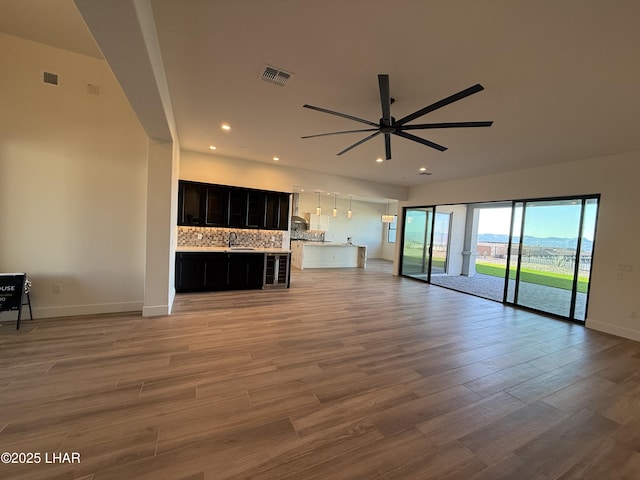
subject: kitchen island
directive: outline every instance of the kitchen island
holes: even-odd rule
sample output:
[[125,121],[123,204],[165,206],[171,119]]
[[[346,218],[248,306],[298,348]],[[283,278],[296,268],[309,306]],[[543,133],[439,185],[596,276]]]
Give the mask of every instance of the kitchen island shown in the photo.
[[321,242],[294,240],[291,242],[292,264],[297,269],[314,268],[365,268],[367,255],[366,246],[345,243]]

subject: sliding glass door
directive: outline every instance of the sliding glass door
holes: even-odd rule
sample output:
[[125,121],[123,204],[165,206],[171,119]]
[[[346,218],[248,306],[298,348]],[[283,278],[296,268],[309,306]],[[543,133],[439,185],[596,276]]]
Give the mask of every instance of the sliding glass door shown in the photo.
[[431,251],[434,211],[434,207],[420,207],[418,208],[406,208],[404,218],[401,274],[407,276],[429,282],[431,263]]
[[597,209],[598,197],[586,198],[556,199],[538,201],[514,202],[514,209],[505,302],[580,321],[585,321]]
[[400,274],[452,289],[578,321],[585,321],[596,227],[599,195],[578,197],[543,199],[447,206],[447,214],[437,210],[444,206],[404,208],[404,228]]
[[574,263],[576,258],[582,205],[580,201],[570,200],[527,202],[523,215],[523,227],[520,242],[520,258],[518,282],[517,304],[565,317],[571,317],[573,287],[575,278]]

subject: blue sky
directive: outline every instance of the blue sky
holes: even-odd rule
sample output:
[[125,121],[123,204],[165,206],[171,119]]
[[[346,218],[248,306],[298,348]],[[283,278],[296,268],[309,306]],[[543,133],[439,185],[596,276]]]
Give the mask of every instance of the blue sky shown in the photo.
[[[580,209],[580,204],[569,204],[565,205],[544,205],[528,207],[526,221],[525,234],[541,238],[548,237],[575,238],[579,236],[578,232]],[[509,234],[509,229],[511,218],[511,208],[489,208],[480,210],[480,220],[477,233]],[[585,212],[585,238],[593,240],[596,210],[595,203],[588,203]]]

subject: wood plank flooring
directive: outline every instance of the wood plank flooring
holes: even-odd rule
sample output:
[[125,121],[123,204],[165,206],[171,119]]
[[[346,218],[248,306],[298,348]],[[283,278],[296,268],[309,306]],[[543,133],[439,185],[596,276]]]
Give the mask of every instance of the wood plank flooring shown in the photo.
[[371,260],[366,270],[349,269],[293,271],[291,290],[281,290],[178,295],[173,316],[146,319],[135,313],[28,321],[18,333],[13,322],[0,325],[0,452],[80,452],[80,464],[0,464],[0,479],[153,480],[254,479],[258,480],[423,479],[469,480],[640,479],[640,344],[485,300],[391,275],[390,262]]

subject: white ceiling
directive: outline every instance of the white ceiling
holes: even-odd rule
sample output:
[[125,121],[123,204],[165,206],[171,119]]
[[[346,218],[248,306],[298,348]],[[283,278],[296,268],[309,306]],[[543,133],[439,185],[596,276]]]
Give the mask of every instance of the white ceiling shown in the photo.
[[[209,145],[217,145],[217,154],[274,164],[273,155],[280,156],[279,164],[392,184],[408,186],[639,150],[640,86],[640,3],[636,0],[541,0],[531,1],[501,0],[261,0],[201,1],[151,0],[181,147],[210,154]],[[419,122],[494,120],[491,128],[433,130],[412,133],[449,147],[444,153],[392,135],[393,159],[378,165],[374,160],[385,153],[381,135],[339,157],[335,154],[368,134],[350,134],[302,140],[303,135],[362,128],[360,123],[302,108],[307,103],[377,122],[381,115],[377,79],[377,73],[389,73],[393,116],[399,118],[479,82],[485,90],[414,121]],[[0,0],[0,30],[89,55],[99,56],[71,0]],[[257,78],[265,63],[294,73],[286,88],[264,83]],[[433,176],[417,176],[418,167],[427,167]],[[219,130],[223,121],[233,126],[229,134]]]

